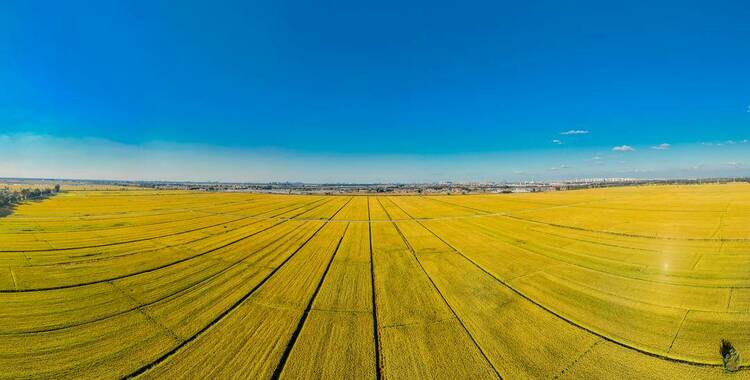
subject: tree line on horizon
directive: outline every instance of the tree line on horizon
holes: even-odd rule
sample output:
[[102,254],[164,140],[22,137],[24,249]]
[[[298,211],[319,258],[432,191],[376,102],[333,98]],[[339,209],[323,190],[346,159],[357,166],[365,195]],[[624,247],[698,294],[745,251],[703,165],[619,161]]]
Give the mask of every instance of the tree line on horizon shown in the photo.
[[23,188],[19,190],[0,189],[0,208],[4,208],[18,204],[27,200],[40,200],[60,192],[60,185],[57,184],[52,188],[41,189],[37,188]]

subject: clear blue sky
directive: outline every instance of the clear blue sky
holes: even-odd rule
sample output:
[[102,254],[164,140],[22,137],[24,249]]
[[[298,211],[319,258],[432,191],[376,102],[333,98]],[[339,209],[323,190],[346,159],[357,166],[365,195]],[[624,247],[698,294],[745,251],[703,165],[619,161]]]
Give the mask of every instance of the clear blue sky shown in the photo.
[[112,178],[250,180],[363,181],[548,179],[593,176],[681,176],[750,175],[750,107],[750,8],[745,1],[606,2],[596,1],[476,2],[394,1],[362,2],[218,1],[158,1],[2,1],[0,13],[0,176],[39,176]]

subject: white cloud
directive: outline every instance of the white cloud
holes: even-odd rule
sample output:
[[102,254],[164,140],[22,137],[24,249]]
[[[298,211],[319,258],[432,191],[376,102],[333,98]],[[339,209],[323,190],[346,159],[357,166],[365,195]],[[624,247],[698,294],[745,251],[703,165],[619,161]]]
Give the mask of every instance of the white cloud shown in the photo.
[[561,164],[561,165],[549,168],[550,171],[556,171],[565,169],[569,169],[570,167],[570,166],[565,164]]
[[735,161],[729,161],[731,162],[727,162],[727,165],[734,167],[737,167],[741,165],[741,164]]
[[655,146],[652,146],[651,149],[658,150],[669,150],[671,146],[671,145],[667,143],[663,143]]
[[622,145],[620,146],[616,146],[612,148],[613,151],[622,152],[631,152],[636,150],[632,147],[627,145]]
[[553,141],[552,139],[552,143],[559,145],[563,144],[563,142],[562,141],[558,139],[554,139]]
[[603,159],[601,156],[595,156],[591,158],[591,159],[595,161],[599,161]]
[[591,133],[587,130],[569,130],[567,131],[559,133],[562,135],[580,135],[587,134]]
[[716,146],[718,147],[727,145],[744,144],[748,143],[749,139],[744,139],[740,140],[728,140],[721,142],[702,142],[701,144],[705,146]]

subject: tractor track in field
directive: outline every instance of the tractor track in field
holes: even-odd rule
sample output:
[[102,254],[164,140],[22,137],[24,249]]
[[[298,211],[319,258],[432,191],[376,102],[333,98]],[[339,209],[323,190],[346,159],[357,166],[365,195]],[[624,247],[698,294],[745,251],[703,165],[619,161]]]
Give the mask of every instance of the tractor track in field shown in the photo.
[[[541,255],[559,262],[563,262],[586,269],[618,277],[639,281],[666,285],[705,288],[750,288],[750,286],[737,285],[713,286],[694,284],[676,283],[652,280],[644,278],[628,276],[608,272],[574,263],[559,260],[559,259],[518,246],[519,249],[527,250],[532,253]],[[337,222],[368,222],[367,220],[348,220],[344,219],[330,220],[311,218],[301,218],[265,217],[249,216],[241,219],[268,220],[273,219],[283,221],[289,220],[302,221],[318,221],[326,223]],[[411,220],[422,221],[426,221],[450,219],[461,219],[485,216],[496,215],[497,214],[486,214],[482,215],[477,215],[458,217],[430,218],[394,219],[373,220],[369,222],[393,222]],[[35,265],[31,264],[25,266],[36,266],[47,265],[51,266],[60,265],[70,265],[87,261],[82,260],[80,261]],[[121,255],[115,255],[104,258],[91,260],[102,260],[124,256],[128,256],[135,253],[129,253]],[[174,247],[192,243],[188,242],[169,247]],[[0,290],[0,294],[9,290]],[[460,205],[454,205],[460,207],[465,207]],[[246,225],[239,228],[248,227]],[[153,251],[151,249],[144,252]],[[203,228],[212,228],[210,226]],[[225,223],[233,223],[231,221]]]
[[[18,221],[67,221],[72,218],[77,221],[91,221],[102,220],[119,219],[169,215],[194,210],[194,208],[180,208],[168,208],[166,212],[159,212],[165,209],[155,209],[139,214],[126,212],[109,214],[98,214],[92,215],[86,214],[75,216],[64,217],[54,216],[38,216],[14,215],[13,220]],[[252,200],[257,198],[249,198],[241,202],[235,201],[218,203],[208,207],[214,207],[232,204],[240,204],[246,201]]]
[[[467,335],[486,362],[489,367],[493,370],[496,376],[500,379],[504,378],[499,372],[487,355],[483,348],[479,344],[458,315],[453,307],[446,298],[424,267],[413,247],[399,227],[396,222],[392,222],[396,230],[417,264],[429,281],[433,288],[439,295],[452,314],[455,319],[461,326]],[[383,210],[390,219],[391,217],[389,212],[382,204],[381,200],[378,198],[377,200]],[[388,198],[389,201],[406,215],[412,217],[406,212],[400,206]]]
[[[611,276],[637,281],[662,285],[690,287],[697,288],[720,289],[746,289],[750,288],[750,285],[738,285],[734,284],[722,285],[707,285],[660,281],[641,277],[628,276],[622,274],[605,271],[595,267],[591,267],[580,264],[576,262],[562,260],[556,257],[540,252],[531,249],[520,245],[512,245],[516,248],[530,253],[535,255],[539,255],[554,261],[566,264]],[[420,222],[433,220],[434,219],[414,218],[412,220]],[[512,237],[500,232],[493,232],[506,238],[510,238]],[[491,227],[482,227],[488,231],[494,231]],[[493,236],[482,233],[483,235],[492,237]],[[692,278],[683,276],[677,278]]]
[[[228,316],[229,314],[240,306],[272,277],[316,236],[327,224],[323,223],[308,238],[285,259],[265,277],[248,292],[213,319],[207,324],[192,335],[170,350],[152,361],[140,367],[127,375],[123,376],[124,379],[135,378],[160,364],[177,353],[184,347],[202,335],[212,327]],[[328,220],[332,219],[353,199],[351,198],[338,209]]]
[[[586,266],[574,261],[567,261],[554,256],[525,247],[517,244],[513,244],[509,241],[499,240],[502,242],[520,250],[555,261],[559,263],[574,266],[586,270],[595,272],[614,277],[653,284],[694,288],[721,289],[749,289],[750,285],[739,285],[735,284],[723,285],[706,285],[663,281],[653,280],[648,278],[631,276],[603,270],[594,266]],[[486,231],[491,231],[498,235],[492,235],[485,232],[478,232],[482,235],[494,239],[512,238],[512,236],[496,231],[489,227],[479,227]],[[648,268],[642,265],[641,272],[645,275],[649,274],[642,271]],[[693,278],[683,276],[678,278]],[[418,218],[413,220],[420,221]]]
[[[575,205],[589,202],[583,202],[575,204],[558,205],[541,208],[511,212],[492,212],[433,198],[421,197],[425,199],[471,210],[482,213],[472,215],[413,218],[413,220],[425,221],[454,220],[489,217],[504,217],[529,223],[564,229],[615,236],[634,238],[668,241],[720,242],[750,242],[750,238],[713,238],[679,237],[646,235],[594,229],[535,220],[514,215],[529,212],[568,207],[575,207]],[[66,251],[82,249],[106,247],[145,241],[178,235],[214,227],[247,219],[271,219],[284,220],[288,218],[278,217],[243,216],[237,219],[203,227],[161,235],[138,239],[73,247],[29,249],[0,250],[0,253],[41,252]],[[360,220],[350,219],[324,220],[312,218],[298,218],[294,220],[305,221],[319,221],[345,223],[376,223],[381,222],[386,223],[411,219]],[[213,215],[231,216],[231,213],[218,213]]]
[[[145,273],[151,272],[185,262],[205,255],[218,250],[232,245],[282,224],[286,220],[282,220],[277,223],[265,228],[229,242],[202,252],[198,254],[177,260],[166,264],[160,265],[155,267],[110,278],[75,284],[57,286],[26,289],[11,290],[7,289],[1,289],[0,293],[8,293],[31,292],[65,289],[78,287],[122,279]],[[311,209],[302,211],[300,214],[304,213],[321,206],[328,202],[324,202],[316,206]],[[309,203],[300,207],[309,206]],[[283,211],[285,213],[291,211]]]
[[[449,243],[420,221],[416,219],[411,219],[418,223],[453,250],[486,274],[511,291],[527,301],[539,307],[548,313],[560,319],[573,326],[602,339],[622,347],[648,356],[653,357],[667,361],[695,366],[720,368],[724,365],[717,363],[696,361],[668,356],[637,347],[607,336],[580,324],[560,314],[548,307],[532,298],[506,281],[494,275],[454,246]],[[750,365],[745,365],[740,368],[744,370],[750,369]]]
[[[583,265],[574,261],[568,261],[540,252],[531,249],[518,244],[514,244],[509,241],[498,240],[520,250],[555,261],[561,264],[565,264],[606,275],[625,279],[653,284],[697,288],[720,289],[743,289],[750,288],[750,285],[738,285],[734,284],[726,285],[707,285],[660,281],[641,277],[635,277],[607,271],[594,267]],[[512,238],[512,236],[503,234],[485,226],[480,228],[486,231],[491,231],[499,236],[489,234],[486,232],[478,232],[482,235],[493,239]],[[414,218],[415,221],[425,221],[423,220]]]
[[[135,310],[146,318],[148,322],[158,329],[163,331],[166,333],[177,343],[181,342],[181,339],[175,331],[168,327],[163,324],[142,307],[138,307],[133,310]],[[140,304],[140,302],[127,292],[117,286],[114,282],[110,281],[109,284],[118,292],[127,298],[135,304]]]
[[323,274],[317,284],[312,296],[311,296],[303,313],[290,339],[285,348],[281,358],[276,367],[271,377],[272,379],[276,380],[280,378],[281,374],[302,330],[311,310],[315,300],[328,274],[335,257],[339,250],[350,224],[346,224],[346,225],[327,264]]
[[[474,215],[470,217],[495,216],[500,216],[535,224],[545,225],[560,228],[609,235],[626,237],[670,241],[694,241],[717,242],[750,242],[750,238],[705,238],[687,237],[683,238],[679,237],[660,236],[636,234],[612,231],[592,229],[581,227],[540,221],[532,219],[520,217],[515,214],[561,208],[574,207],[581,204],[604,201],[604,199],[600,200],[562,205],[511,212],[503,212],[499,213],[457,204],[450,202],[427,197],[420,197],[423,199],[427,199],[483,213],[482,215]],[[435,220],[438,218],[414,218],[414,220]],[[458,219],[462,217],[452,217]],[[618,198],[606,199],[609,200]]]
[[[141,250],[132,251],[122,254],[109,255],[97,258],[50,263],[38,264],[28,264],[23,267],[49,267],[69,265],[73,265],[110,260],[125,257],[151,252],[157,251],[169,248],[177,248],[181,247],[214,237],[230,233],[255,224],[258,221],[223,231],[219,234],[205,236],[192,240],[172,245],[164,244],[160,247],[148,248]],[[96,254],[90,254],[74,256],[67,257],[73,259],[77,258],[104,255],[104,253],[98,253]],[[279,208],[266,211],[266,212],[270,212],[278,211],[286,207]],[[292,212],[299,208],[294,208],[285,212]],[[253,221],[258,219],[249,219]],[[214,227],[205,227],[209,229]],[[230,224],[234,222],[226,222]],[[266,220],[272,220],[270,218]],[[304,205],[299,207],[304,207]]]
[[370,267],[372,298],[372,307],[373,327],[375,343],[376,380],[381,380],[383,371],[381,353],[381,339],[378,318],[378,314],[376,298],[374,261],[373,258],[373,246],[372,223],[370,205],[370,197],[368,195],[367,197],[368,230]]
[[[174,211],[161,214],[147,215],[148,216],[156,216],[182,214],[197,213],[201,213],[205,215],[195,216],[182,219],[175,219],[135,225],[129,225],[111,226],[99,228],[76,228],[74,232],[104,232],[132,228],[147,227],[171,223],[184,222],[204,218],[213,215],[232,215],[228,213],[218,213],[205,210],[195,209],[170,209]],[[0,233],[0,237],[12,235],[26,235],[38,233],[65,233],[72,232],[66,230],[62,231],[48,230],[43,230],[40,228],[39,230],[29,231],[7,232]],[[253,205],[253,207],[244,207],[237,211],[252,209],[258,205]]]
[[[440,201],[454,206],[467,208],[488,213],[481,215],[474,215],[458,217],[426,218],[396,219],[370,220],[350,220],[346,219],[328,220],[316,218],[304,218],[269,216],[265,217],[255,216],[247,216],[231,221],[220,223],[219,225],[227,224],[242,220],[272,220],[285,221],[292,220],[304,222],[305,221],[317,221],[326,223],[337,222],[376,222],[384,222],[389,223],[393,222],[413,220],[418,221],[431,221],[473,218],[487,216],[508,216],[493,213],[491,214],[484,210],[474,209],[467,206],[458,205],[443,201]],[[633,280],[666,285],[706,288],[750,288],[750,286],[735,285],[717,286],[710,286],[695,284],[676,283],[652,280],[643,278],[627,276],[608,272],[574,263],[559,260],[559,259],[518,246],[518,248],[547,257],[556,261],[563,262],[586,269],[615,276]],[[98,261],[112,259],[125,256],[129,256],[140,253],[149,252],[164,248],[156,248],[143,251],[131,252],[125,254],[108,256],[103,258],[46,264],[30,264],[23,266],[48,266],[71,265],[93,261]],[[138,241],[148,240],[152,240],[215,227],[218,225],[212,225],[192,230],[184,231],[163,236],[154,237],[145,239],[138,239]],[[302,207],[321,201],[325,200],[325,198],[321,198],[285,212],[291,212]],[[210,235],[193,241],[166,247],[177,247],[212,237]],[[24,289],[16,290],[6,290],[0,289],[0,293],[24,291]],[[255,222],[247,225],[230,230],[229,232],[255,224]],[[38,290],[51,290],[56,288],[52,287],[50,288],[44,288]],[[80,249],[81,247],[62,249],[67,250]],[[126,244],[132,242],[125,242],[123,243],[116,243],[110,245]],[[24,254],[31,251],[19,251]],[[58,251],[50,249],[44,251]],[[426,199],[433,200],[433,198],[423,198]],[[12,252],[19,253],[17,250]],[[328,198],[329,201],[334,198]]]
[[[18,336],[43,333],[53,332],[87,325],[118,317],[127,313],[141,309],[175,298],[196,288],[243,264],[252,255],[262,251],[280,242],[289,240],[291,238],[297,238],[296,234],[290,237],[293,233],[306,232],[300,228],[288,235],[282,235],[261,247],[255,248],[245,256],[240,259],[230,263],[228,266],[210,275],[192,283],[172,293],[155,299],[145,303],[130,297],[138,305],[115,313],[102,316],[97,318],[76,323],[42,329],[13,332],[0,333],[0,336]],[[123,293],[126,291],[118,286],[112,281],[116,280],[104,281],[110,283]]]
[[[303,296],[293,296],[294,300],[299,300],[299,306],[288,306],[288,310],[295,310],[283,334],[275,333],[277,345],[273,347],[260,346],[259,350],[275,354],[271,358],[281,357],[278,360],[265,358],[271,378],[289,377],[289,371],[298,364],[298,351],[307,344],[307,334],[314,328],[315,316],[311,311],[318,309],[313,306],[329,276],[337,268],[331,266],[338,255],[339,258],[346,252],[343,242],[350,227],[365,227],[356,223],[368,223],[372,310],[330,310],[343,313],[361,313],[373,316],[372,329],[375,342],[358,340],[358,343],[366,344],[369,350],[374,342],[375,366],[373,373],[372,362],[366,361],[369,376],[375,376],[379,380],[387,373],[382,367],[380,330],[392,326],[379,325],[376,300],[380,300],[389,288],[377,295],[375,287],[375,267],[373,258],[373,223],[392,223],[398,238],[388,225],[388,232],[384,235],[396,241],[400,238],[437,293],[451,312],[452,316],[445,314],[445,309],[442,314],[447,317],[441,321],[457,320],[498,378],[503,378],[498,370],[511,370],[500,364],[497,369],[457,313],[458,309],[478,338],[491,350],[487,352],[496,360],[504,355],[493,351],[490,343],[493,338],[478,333],[483,331],[470,322],[474,312],[457,301],[460,298],[453,293],[456,289],[463,289],[463,284],[472,288],[468,283],[453,284],[452,279],[441,271],[444,265],[460,265],[455,267],[464,269],[455,273],[477,276],[488,289],[493,289],[493,281],[500,286],[494,286],[494,291],[514,302],[520,302],[526,312],[539,312],[538,319],[556,323],[559,328],[567,326],[573,327],[562,330],[587,340],[570,353],[570,357],[555,363],[558,365],[549,370],[548,377],[570,376],[570,371],[576,373],[584,367],[588,361],[612,351],[624,352],[637,366],[640,363],[650,363],[660,368],[673,368],[687,373],[718,373],[722,366],[719,356],[689,348],[685,349],[691,338],[687,336],[694,332],[697,315],[688,316],[691,311],[720,312],[711,310],[690,309],[690,306],[686,306],[687,312],[684,315],[675,314],[675,323],[682,317],[679,326],[673,336],[671,334],[674,331],[671,324],[666,335],[664,347],[671,337],[671,343],[666,351],[657,344],[641,338],[639,335],[621,334],[607,326],[592,322],[588,317],[577,316],[578,314],[556,303],[546,301],[545,293],[535,293],[529,282],[518,282],[516,279],[535,273],[559,273],[558,280],[549,283],[552,288],[565,289],[565,283],[576,284],[581,287],[577,290],[581,295],[590,294],[590,289],[622,299],[671,308],[636,299],[640,294],[637,288],[641,288],[643,284],[629,283],[636,291],[629,288],[620,294],[609,292],[608,282],[623,281],[614,277],[660,285],[698,288],[729,289],[728,298],[721,299],[723,313],[745,313],[740,311],[729,311],[743,306],[732,305],[735,289],[750,289],[750,281],[746,282],[747,286],[733,286],[724,284],[742,284],[741,274],[744,269],[721,262],[729,270],[717,277],[701,278],[700,275],[711,272],[714,268],[700,264],[704,254],[707,260],[713,251],[701,249],[721,243],[720,253],[725,243],[746,258],[745,252],[739,252],[744,245],[736,244],[736,249],[730,242],[750,242],[750,238],[722,238],[723,235],[719,233],[724,222],[724,214],[709,239],[694,236],[704,236],[690,231],[699,231],[698,229],[672,230],[675,233],[684,232],[687,237],[649,236],[610,231],[616,229],[627,231],[619,223],[592,223],[585,222],[589,219],[567,221],[573,224],[605,227],[607,230],[588,229],[571,225],[549,223],[528,218],[538,218],[554,222],[566,222],[564,218],[559,220],[547,216],[544,213],[533,214],[541,210],[570,207],[570,210],[558,210],[562,214],[564,212],[584,212],[583,209],[602,209],[597,207],[582,207],[574,204],[601,202],[607,199],[594,200],[589,202],[572,203],[567,205],[551,205],[537,209],[503,212],[491,212],[450,202],[462,203],[460,199],[448,199],[449,197],[435,197],[439,199],[418,197],[447,205],[450,207],[436,207],[425,202],[411,201],[396,196],[373,196],[373,201],[378,202],[387,218],[373,221],[370,213],[370,196],[367,196],[367,219],[334,219],[337,215],[349,215],[349,218],[362,218],[360,205],[352,202],[353,196],[344,202],[345,196],[326,196],[312,200],[304,197],[304,202],[269,202],[259,207],[277,207],[252,216],[237,215],[236,213],[252,213],[253,206],[212,215],[224,215],[227,218],[240,217],[235,220],[218,224],[225,225],[224,229],[209,230],[218,225],[203,227],[190,231],[180,231],[172,234],[113,244],[100,245],[103,247],[153,240],[153,243],[126,245],[108,250],[116,254],[94,253],[75,256],[78,252],[43,253],[37,256],[30,255],[38,264],[32,264],[26,252],[72,251],[77,249],[94,248],[100,246],[55,249],[51,244],[49,249],[39,250],[0,251],[0,253],[9,252],[3,266],[10,270],[10,278],[5,277],[3,282],[13,289],[0,289],[0,295],[5,301],[25,303],[36,296],[30,294],[28,299],[26,296],[12,297],[13,293],[52,291],[98,284],[99,286],[90,288],[96,300],[94,303],[79,304],[84,299],[77,295],[73,299],[78,303],[69,302],[62,313],[56,313],[65,317],[57,320],[63,323],[51,323],[43,315],[35,320],[26,321],[26,331],[0,332],[0,337],[12,343],[15,338],[85,326],[84,328],[66,332],[64,335],[81,334],[96,329],[96,326],[86,326],[109,319],[106,326],[114,326],[113,323],[120,320],[136,320],[150,329],[152,324],[166,338],[168,334],[172,339],[157,351],[129,357],[127,367],[122,367],[118,373],[127,373],[124,378],[153,377],[155,374],[181,367],[183,364],[194,365],[196,361],[203,365],[211,365],[216,358],[212,358],[211,352],[203,350],[208,346],[218,346],[219,342],[226,342],[224,339],[232,339],[230,328],[239,328],[233,331],[246,331],[248,335],[251,327],[243,322],[248,308],[256,310],[252,304],[265,304],[258,297],[264,298],[267,290],[273,293],[283,286],[277,285],[277,280],[283,283],[295,275],[322,273],[319,278],[312,277],[305,285]],[[92,281],[80,284],[63,285],[58,287],[23,289],[24,278],[32,280],[45,270],[40,271],[18,269],[19,277],[17,282],[14,266],[18,264],[17,268],[67,266],[101,261],[103,265],[94,265],[97,270],[93,272],[81,267],[82,271],[73,267],[70,281],[93,280],[96,276],[139,269],[155,255],[144,255],[151,252],[170,249],[163,256],[164,261],[179,258],[176,261],[145,270],[105,280]],[[637,254],[648,257],[642,253],[609,249],[608,247],[662,253],[662,251],[617,245],[618,243],[638,245],[639,247],[660,246],[673,246],[678,253],[688,254],[689,249],[696,249],[696,258],[694,264],[691,256],[679,256],[680,262],[687,261],[684,272],[675,264],[671,273],[665,270],[661,277],[654,274],[659,268],[651,260],[634,258]],[[502,259],[503,252],[522,262],[524,259],[540,261],[551,265],[525,266],[527,270],[542,269],[516,277],[503,274],[502,263],[497,263],[494,260]],[[71,301],[63,299],[64,294],[79,294],[70,292],[50,293],[42,298],[52,297],[39,305],[42,311],[55,311],[55,308],[64,309],[52,302]],[[447,246],[432,250],[420,250],[422,238],[432,238],[411,223],[416,223]],[[188,309],[200,315],[200,323],[191,323],[185,332],[176,321],[186,322],[191,314],[184,314],[182,309],[175,318],[173,313],[181,306],[191,305]],[[118,230],[129,227],[147,227],[204,218],[215,219],[209,216],[148,224],[91,230],[96,231]],[[66,268],[54,269],[46,281],[48,285],[65,284],[59,280],[68,274],[62,271]],[[196,233],[196,235],[214,234],[196,238],[192,235],[171,240],[172,246],[158,239],[208,229],[203,233]],[[27,350],[35,356],[41,349],[47,350],[50,344],[57,344],[51,340],[38,348],[30,346],[30,348],[21,347],[17,350],[21,355]],[[109,363],[95,356],[96,362],[87,357],[83,363],[91,368],[98,368]],[[444,253],[450,255],[443,258],[451,258],[446,264],[427,252]],[[43,248],[44,238],[54,242],[53,237],[41,234],[37,242],[29,242]],[[95,236],[87,242],[78,242],[79,244],[103,242],[108,236]],[[104,312],[93,318],[85,321],[84,318],[92,318],[92,313],[80,314],[96,308]],[[651,309],[632,306],[641,311],[643,316],[659,312]],[[305,266],[308,257],[314,257],[314,273]],[[156,283],[141,290],[138,288],[150,278],[156,279]],[[55,263],[51,260],[64,259],[67,254],[70,259],[85,258],[77,261]],[[124,279],[153,271],[153,274],[124,281],[126,285],[116,280]],[[741,365],[741,376],[750,374],[750,364]],[[637,229],[642,224],[634,223],[630,231],[652,233],[646,229]],[[134,257],[135,262],[125,261],[104,262],[122,257]],[[246,365],[249,361],[237,356],[233,364]],[[321,213],[321,207],[326,214],[331,215],[328,219],[313,218]],[[471,343],[462,338],[461,348],[471,349]],[[621,263],[634,263],[630,266],[606,267],[620,261]],[[347,213],[347,205],[357,206],[357,213]],[[215,237],[217,239],[187,247],[189,244]],[[113,334],[106,339],[121,340],[121,333]],[[491,248],[486,251],[479,249],[480,244],[488,243]],[[686,271],[691,265],[700,269],[696,273]],[[591,307],[585,303],[578,305],[578,311]],[[187,265],[177,265],[196,258],[204,257]],[[237,243],[256,235],[261,235],[242,244]],[[150,231],[152,233],[165,232],[163,227]],[[482,296],[473,293],[469,297],[481,300]],[[458,207],[474,211],[470,216]],[[16,355],[15,347],[9,346],[9,353]],[[457,245],[454,246],[437,234],[439,233]],[[404,208],[417,215],[423,215],[427,217],[413,217]],[[546,337],[553,337],[557,335],[550,329]],[[413,274],[419,276],[419,271],[416,268],[409,270]],[[456,309],[448,301],[443,292],[455,303]],[[221,303],[208,309],[216,300],[222,299]],[[565,268],[565,271],[556,272],[549,268]],[[242,352],[228,349],[235,357]],[[462,239],[477,239],[476,245]],[[577,243],[575,241],[601,245],[602,247]],[[29,337],[30,340],[49,339],[45,337]],[[293,216],[282,215],[304,209]],[[592,273],[597,272],[613,277],[612,279]],[[677,341],[678,347],[675,353],[670,352]],[[275,214],[281,210],[296,207],[281,214]],[[730,232],[741,236],[740,228]],[[325,250],[319,249],[318,243],[326,244]],[[689,303],[694,306],[704,304],[698,301]],[[259,344],[250,338],[246,344]],[[76,244],[77,242],[69,239],[61,241]],[[724,254],[728,256],[735,252],[730,249]],[[4,316],[14,320],[12,312]],[[659,242],[660,241],[683,241],[682,243]],[[485,207],[481,202],[469,204]],[[329,223],[345,223],[345,225],[328,225]],[[180,240],[195,239],[183,244]],[[182,216],[180,210],[171,214]],[[403,214],[394,219],[391,214]],[[734,317],[729,317],[735,324],[738,320]],[[606,235],[621,236],[623,238],[607,237]],[[227,224],[236,223],[229,230]],[[691,281],[699,285],[685,285]],[[571,230],[583,231],[588,233],[576,233]],[[440,221],[460,220],[454,223]],[[180,251],[171,248],[186,247]],[[152,248],[150,246],[163,245],[164,247]],[[474,360],[482,361],[474,354]],[[365,255],[364,244],[360,247]],[[22,264],[24,255],[27,265]],[[213,244],[222,244],[209,249]],[[153,259],[158,264],[159,256]],[[593,281],[600,278],[601,284]],[[176,265],[171,269],[159,270]],[[621,274],[608,272],[610,269]],[[382,205],[389,204],[389,210]],[[243,220],[241,227],[235,227]],[[13,236],[7,238],[13,243]],[[701,244],[696,242],[717,242]],[[637,266],[643,267],[639,273]],[[724,292],[714,291],[724,296]],[[113,321],[111,319],[126,315]],[[453,214],[458,216],[440,216]],[[134,291],[143,291],[143,293],[134,293]],[[261,229],[248,234],[254,229]],[[109,348],[104,353],[109,355]],[[339,237],[337,232],[343,230]],[[138,236],[121,236],[125,238]],[[102,286],[109,284],[112,288]],[[100,305],[105,305],[105,308],[99,308]],[[174,332],[181,331],[179,336]],[[712,369],[696,369],[702,367]],[[495,209],[497,206],[487,206]],[[548,215],[558,215],[554,212]],[[289,269],[295,269],[291,274]],[[702,292],[694,297],[700,297]],[[738,298],[744,294],[738,293]],[[686,325],[682,335],[683,325]],[[140,205],[145,203],[133,202]],[[371,354],[366,355],[370,360]],[[20,355],[16,359],[20,362]],[[369,320],[366,327],[369,329]],[[630,210],[618,209],[618,210]]]
[[[181,231],[155,236],[108,243],[95,244],[91,245],[72,247],[37,249],[4,250],[0,250],[0,253],[38,252],[63,251],[67,251],[90,248],[96,248],[112,246],[145,241],[161,238],[175,236],[210,228],[248,219],[257,219],[261,220],[272,219],[275,217],[262,217],[245,216],[236,219],[207,226]],[[326,198],[322,198],[306,204],[307,205],[323,200]],[[328,201],[335,198],[331,198],[326,201]]]
[[587,228],[546,222],[515,216],[508,213],[505,217],[530,223],[537,224],[566,229],[595,233],[626,237],[635,238],[659,240],[670,241],[686,241],[709,242],[750,242],[750,238],[708,238],[686,237],[682,238],[676,237],[665,236],[645,235],[611,231],[591,229]]
[[607,247],[618,248],[637,251],[653,253],[659,253],[660,251],[656,249],[650,249],[626,246],[608,243],[602,242],[598,242],[593,240],[578,238],[557,234],[539,229],[535,228],[529,228],[533,231],[542,234],[553,236],[562,239],[580,242]]
[[588,354],[597,346],[605,340],[602,339],[598,339],[575,359],[571,362],[556,375],[552,379],[557,379],[576,364],[581,360]]

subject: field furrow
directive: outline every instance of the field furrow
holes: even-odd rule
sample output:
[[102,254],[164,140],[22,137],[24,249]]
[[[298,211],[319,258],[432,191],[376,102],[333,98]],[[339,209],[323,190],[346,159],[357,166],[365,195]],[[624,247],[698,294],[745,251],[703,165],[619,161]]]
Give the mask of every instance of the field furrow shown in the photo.
[[745,358],[738,372],[724,371],[718,344],[728,339],[743,358],[750,352],[750,191],[746,184],[687,186],[649,186],[528,194],[478,195],[383,195],[311,196],[140,190],[69,191],[40,202],[19,205],[13,214],[0,221],[0,378],[337,378],[561,378],[750,379],[750,367]]

